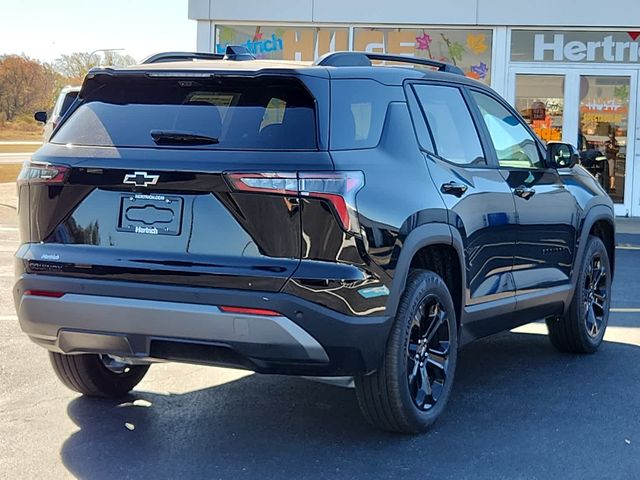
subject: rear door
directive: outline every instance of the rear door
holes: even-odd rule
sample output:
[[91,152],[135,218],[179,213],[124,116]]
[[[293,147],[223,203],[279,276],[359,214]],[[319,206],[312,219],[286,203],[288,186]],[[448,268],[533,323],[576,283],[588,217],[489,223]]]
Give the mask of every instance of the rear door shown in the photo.
[[[574,197],[565,187],[557,170],[547,167],[539,143],[513,110],[496,97],[479,91],[472,91],[472,96],[475,100],[491,140],[502,173],[514,194],[518,219],[517,251],[514,266],[514,276],[518,295],[534,294],[550,288],[568,286],[576,248],[576,235],[579,217],[578,205]],[[522,303],[518,308],[526,308],[524,297]],[[548,302],[551,309],[557,307]]]
[[218,75],[194,79],[173,74],[162,76],[101,76],[85,84],[79,105],[55,134],[51,142],[37,153],[21,177],[21,187],[29,190],[31,209],[29,271],[83,277],[271,291],[279,291],[298,266],[301,252],[301,215],[297,190],[298,170],[327,171],[334,169],[328,153],[319,149],[316,100],[305,84],[297,78],[281,76],[242,77]]
[[[412,87],[419,102],[433,142],[432,151],[425,154],[431,176],[449,211],[449,223],[459,234],[464,244],[467,282],[467,305],[470,311],[476,310],[479,315],[467,314],[467,321],[471,324],[475,318],[480,319],[485,304],[496,301],[502,302],[504,307],[500,312],[506,314],[514,310],[510,301],[516,293],[512,275],[512,269],[515,244],[516,214],[511,191],[499,171],[490,164],[475,126],[463,91],[456,86],[414,83]],[[479,336],[485,326],[477,325]]]

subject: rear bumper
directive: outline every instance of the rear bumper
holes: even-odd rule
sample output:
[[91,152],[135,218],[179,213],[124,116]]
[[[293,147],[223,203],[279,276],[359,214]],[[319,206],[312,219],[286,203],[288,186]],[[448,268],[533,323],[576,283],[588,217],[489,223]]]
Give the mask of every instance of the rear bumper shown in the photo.
[[[14,298],[21,327],[32,340],[50,350],[65,353],[101,353],[131,358],[152,360],[159,359],[251,369],[263,373],[324,376],[353,375],[369,372],[377,367],[385,346],[391,322],[388,317],[357,317],[344,315],[291,295],[136,283],[78,279],[28,274],[24,274],[18,280],[14,289]],[[226,313],[216,306],[223,305],[269,309],[283,314],[279,316],[266,316]],[[65,296],[54,298],[23,294],[28,290],[63,292]]]

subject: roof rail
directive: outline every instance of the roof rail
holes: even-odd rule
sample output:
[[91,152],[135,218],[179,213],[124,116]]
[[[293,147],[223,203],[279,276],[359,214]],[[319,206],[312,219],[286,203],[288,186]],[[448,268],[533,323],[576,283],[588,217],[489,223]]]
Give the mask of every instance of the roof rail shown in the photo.
[[358,52],[341,51],[329,53],[318,59],[314,64],[318,66],[372,66],[371,61],[386,61],[427,66],[435,68],[439,71],[461,75],[465,75],[462,69],[455,65],[434,60],[380,53]]
[[239,45],[226,45],[225,55],[221,54],[205,52],[164,52],[152,55],[143,60],[141,64],[148,64],[181,61],[212,60],[228,60],[232,61],[255,60],[254,56],[245,46]]
[[209,60],[222,60],[225,55],[205,52],[163,52],[152,55],[144,59],[141,63],[144,64],[163,63],[167,62],[182,61]]

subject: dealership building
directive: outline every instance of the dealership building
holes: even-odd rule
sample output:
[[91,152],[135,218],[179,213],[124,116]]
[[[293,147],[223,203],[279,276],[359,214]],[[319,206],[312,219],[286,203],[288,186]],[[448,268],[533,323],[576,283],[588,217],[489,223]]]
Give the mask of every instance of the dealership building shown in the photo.
[[[239,2],[224,0],[189,0],[189,18],[197,21],[197,47],[199,51],[223,52],[227,45],[244,45],[259,58],[312,61],[330,51],[353,50],[399,54],[446,61],[457,65],[469,76],[489,85],[511,102],[543,140],[561,140],[584,148],[599,149],[612,160],[613,170],[606,182],[616,206],[616,215],[640,217],[640,120],[638,116],[640,96],[640,5],[637,0],[619,0],[610,6],[599,1],[540,0],[536,2],[514,2],[510,0],[459,0],[448,2],[409,0],[246,0]],[[616,148],[606,148],[613,141],[618,144]]]

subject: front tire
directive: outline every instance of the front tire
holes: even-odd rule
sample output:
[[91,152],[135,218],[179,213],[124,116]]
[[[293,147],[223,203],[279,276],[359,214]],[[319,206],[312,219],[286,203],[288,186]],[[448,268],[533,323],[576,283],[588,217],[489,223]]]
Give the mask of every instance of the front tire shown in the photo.
[[444,410],[451,391],[456,367],[458,343],[455,308],[448,289],[441,277],[432,271],[416,270],[410,273],[387,344],[382,364],[377,371],[369,375],[356,378],[356,391],[359,405],[367,421],[382,430],[405,433],[418,433],[426,431],[437,419]]
[[67,355],[53,352],[49,352],[51,363],[56,374],[62,383],[70,389],[88,396],[107,398],[124,396],[140,382],[149,368],[149,365],[128,365],[122,364],[107,356],[92,354]]
[[608,324],[611,293],[611,273],[608,255],[605,245],[599,237],[589,236],[587,242],[584,259],[581,266],[573,300],[566,315],[559,317],[553,317],[546,320],[550,341],[559,351],[571,353],[595,353],[602,342]]

